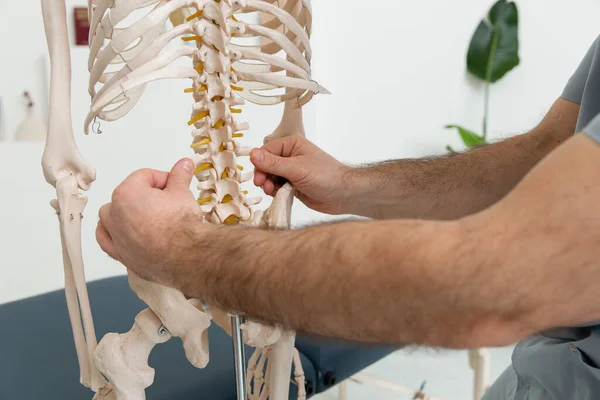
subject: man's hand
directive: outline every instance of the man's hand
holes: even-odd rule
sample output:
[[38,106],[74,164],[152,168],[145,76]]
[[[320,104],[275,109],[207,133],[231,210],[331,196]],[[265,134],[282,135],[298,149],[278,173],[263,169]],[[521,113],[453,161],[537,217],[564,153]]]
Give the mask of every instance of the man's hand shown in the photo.
[[194,245],[191,237],[186,236],[186,225],[191,221],[200,221],[194,217],[199,214],[197,205],[189,188],[193,174],[193,162],[187,158],[178,162],[169,173],[147,169],[136,171],[113,191],[112,202],[105,205],[99,210],[99,220],[96,232],[96,238],[102,250],[145,279],[167,285],[173,285],[177,266],[183,261],[174,258],[187,252],[182,247]]
[[348,173],[351,168],[347,167],[303,137],[298,135],[294,135],[269,142],[260,149],[254,149],[251,154],[251,162],[256,166],[254,181],[255,185],[263,188],[265,194],[274,196],[285,181],[292,183],[298,192],[297,197],[306,205],[312,209],[321,212],[331,214],[342,214],[348,211],[345,206],[351,193]]

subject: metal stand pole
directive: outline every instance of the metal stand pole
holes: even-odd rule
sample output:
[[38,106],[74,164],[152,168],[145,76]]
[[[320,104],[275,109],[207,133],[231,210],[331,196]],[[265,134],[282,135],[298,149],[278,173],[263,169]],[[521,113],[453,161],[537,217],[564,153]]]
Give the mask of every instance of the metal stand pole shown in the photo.
[[236,378],[237,400],[247,400],[246,385],[246,374],[245,355],[243,339],[241,330],[242,318],[238,316],[232,316],[231,319],[232,334],[234,353],[234,359]]

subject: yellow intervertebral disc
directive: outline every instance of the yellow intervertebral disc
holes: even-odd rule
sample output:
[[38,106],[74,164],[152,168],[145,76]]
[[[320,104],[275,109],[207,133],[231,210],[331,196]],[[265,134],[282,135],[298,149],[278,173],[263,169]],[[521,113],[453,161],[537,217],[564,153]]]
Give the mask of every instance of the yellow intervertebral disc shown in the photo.
[[245,170],[244,169],[244,167],[240,165],[237,165],[237,168],[241,171]]
[[224,126],[224,121],[221,119],[220,118],[214,126],[215,129],[219,129]]
[[199,199],[198,198],[197,203],[201,205],[204,204],[209,203],[211,201],[211,197],[205,197],[207,198]]
[[232,138],[241,138],[245,135],[242,133],[234,133],[232,136]]
[[233,113],[237,114],[242,113],[242,110],[240,109],[230,108],[230,112]]
[[197,72],[201,73],[203,71],[204,67],[204,65],[202,61],[199,61],[199,62],[195,69],[196,69]]
[[243,88],[238,86],[232,85],[230,86],[232,90],[237,91],[243,91]]

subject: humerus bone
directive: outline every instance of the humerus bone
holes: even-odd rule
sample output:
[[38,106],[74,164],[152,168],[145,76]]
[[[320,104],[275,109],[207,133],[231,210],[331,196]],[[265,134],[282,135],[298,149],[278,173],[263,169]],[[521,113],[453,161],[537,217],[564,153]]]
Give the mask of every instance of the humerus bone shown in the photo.
[[[151,385],[154,379],[154,369],[148,365],[148,358],[155,345],[168,341],[172,336],[158,318],[151,310],[145,309],[135,318],[135,322],[131,330],[124,334],[106,334],[96,349],[95,356],[96,363],[102,372],[110,381],[117,400],[145,400],[145,389]],[[99,400],[100,396],[96,396],[94,400]]]

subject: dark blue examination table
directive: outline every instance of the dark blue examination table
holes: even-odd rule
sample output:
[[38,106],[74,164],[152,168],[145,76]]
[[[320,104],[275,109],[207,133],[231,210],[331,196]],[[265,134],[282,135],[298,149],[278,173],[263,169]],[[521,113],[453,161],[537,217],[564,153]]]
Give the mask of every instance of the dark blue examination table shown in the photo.
[[[91,400],[94,393],[80,385],[78,365],[67,310],[64,289],[29,298],[0,305],[0,400]],[[185,358],[180,339],[174,338],[165,344],[159,345],[152,352],[149,363],[156,371],[154,384],[146,391],[148,400],[191,400],[195,399],[232,400],[236,399],[232,343],[230,336],[213,323],[209,331],[210,361],[206,369],[195,369]],[[386,347],[378,347],[321,338],[298,336],[296,345],[300,353],[307,381],[306,386],[308,397],[326,390],[398,349]],[[124,333],[130,329],[137,314],[146,307],[130,289],[126,277],[115,277],[87,283],[98,339],[108,332]],[[295,398],[297,388],[291,383],[290,398]],[[246,347],[246,358],[251,356],[253,349]]]

